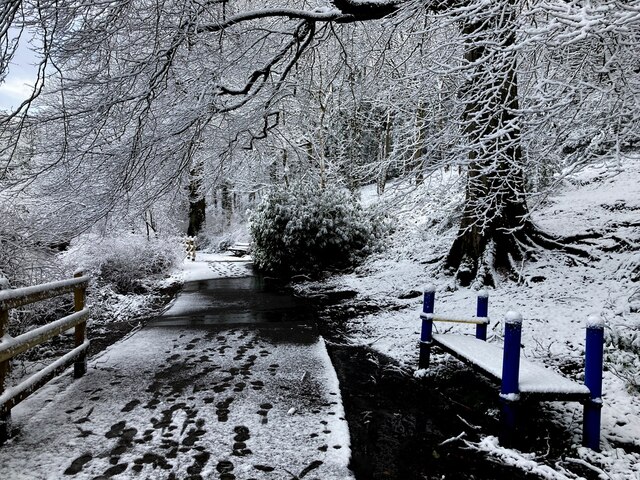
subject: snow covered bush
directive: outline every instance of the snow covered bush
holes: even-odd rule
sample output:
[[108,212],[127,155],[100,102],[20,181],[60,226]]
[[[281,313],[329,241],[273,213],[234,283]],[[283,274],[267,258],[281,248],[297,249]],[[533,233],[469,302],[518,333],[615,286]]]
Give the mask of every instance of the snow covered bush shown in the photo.
[[350,192],[333,186],[322,190],[305,185],[300,185],[288,190],[277,188],[267,194],[250,218],[250,228],[254,243],[253,255],[255,264],[261,270],[281,275],[305,274],[316,276],[327,270],[343,269],[355,265],[381,245],[381,238],[388,228],[387,224],[381,216],[365,211]]
[[35,220],[24,207],[0,205],[0,255],[0,278],[5,278],[9,281],[7,287],[14,288],[23,287],[59,279],[63,274],[60,266],[56,259],[57,249],[57,239],[53,232],[34,231]]
[[148,239],[145,235],[129,234],[101,238],[95,235],[86,235],[74,244],[65,255],[65,263],[70,266],[84,269],[86,273],[94,277],[99,284],[110,284],[115,292],[120,294],[135,293],[141,293],[145,290],[143,281],[150,276],[165,273],[180,260],[184,249],[183,242],[177,238],[160,239],[156,238]]
[[606,335],[605,360],[608,370],[625,382],[630,392],[640,393],[640,324],[636,323],[634,324],[619,324],[610,326],[607,330]]

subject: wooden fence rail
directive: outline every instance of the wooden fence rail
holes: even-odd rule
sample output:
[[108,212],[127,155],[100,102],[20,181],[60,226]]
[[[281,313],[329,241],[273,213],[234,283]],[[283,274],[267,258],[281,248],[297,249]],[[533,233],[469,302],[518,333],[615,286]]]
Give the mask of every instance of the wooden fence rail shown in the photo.
[[[11,290],[0,291],[0,445],[6,441],[10,434],[11,409],[55,376],[57,372],[74,362],[74,375],[77,379],[86,373],[86,351],[90,343],[86,338],[86,322],[89,316],[89,309],[85,307],[86,291],[90,278],[79,272],[71,279]],[[72,328],[75,329],[75,348],[17,385],[6,388],[5,383],[10,371],[11,359],[18,355]],[[8,336],[9,310],[37,302],[73,292],[75,313],[69,315],[15,337]]]

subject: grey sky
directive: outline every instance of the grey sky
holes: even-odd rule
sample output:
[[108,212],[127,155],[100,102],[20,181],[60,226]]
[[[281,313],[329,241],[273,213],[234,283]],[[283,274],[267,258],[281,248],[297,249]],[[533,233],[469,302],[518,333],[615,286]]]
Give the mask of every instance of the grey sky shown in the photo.
[[5,111],[18,106],[29,94],[37,74],[37,69],[34,65],[37,61],[36,55],[30,50],[30,46],[27,42],[27,36],[23,35],[19,46],[14,56],[9,69],[9,73],[6,79],[0,86],[0,109]]

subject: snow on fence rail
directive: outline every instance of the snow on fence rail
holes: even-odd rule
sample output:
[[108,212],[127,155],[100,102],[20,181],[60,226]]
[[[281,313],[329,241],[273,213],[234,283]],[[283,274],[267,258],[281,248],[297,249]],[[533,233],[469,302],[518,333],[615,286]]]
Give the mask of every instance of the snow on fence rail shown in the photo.
[[[434,314],[435,288],[429,285],[424,292],[419,362],[419,369],[425,369],[429,367],[431,347],[435,345],[479,370],[492,379],[500,382],[501,418],[500,442],[507,445],[512,443],[517,423],[519,401],[524,397],[541,401],[580,401],[584,404],[583,423],[583,445],[594,450],[599,450],[600,435],[604,332],[604,324],[599,317],[590,317],[587,323],[585,358],[585,385],[573,381],[545,367],[520,358],[522,317],[518,312],[508,312],[505,318],[504,347],[486,343],[488,319],[488,295],[484,290],[478,294],[477,317],[461,318],[450,318]],[[454,334],[433,334],[433,321],[457,322],[476,324],[476,337]]]
[[[77,379],[86,373],[86,351],[89,345],[86,335],[86,322],[89,316],[89,309],[85,307],[86,291],[90,278],[77,271],[73,279],[54,282],[23,288],[0,291],[0,445],[10,436],[11,409],[55,376],[56,372],[74,362],[74,375]],[[40,371],[13,387],[5,388],[5,380],[9,373],[11,359],[20,354],[72,328],[75,328],[75,348]],[[7,333],[9,321],[9,310],[55,297],[70,292],[74,295],[74,313],[13,338]]]

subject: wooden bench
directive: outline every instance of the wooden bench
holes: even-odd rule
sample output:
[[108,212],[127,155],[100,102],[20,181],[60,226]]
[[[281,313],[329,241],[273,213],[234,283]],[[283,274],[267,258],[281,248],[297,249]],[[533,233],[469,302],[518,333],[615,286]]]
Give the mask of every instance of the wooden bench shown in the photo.
[[235,256],[239,257],[243,257],[251,252],[251,245],[248,243],[237,243],[232,246],[226,249]]
[[[520,357],[522,318],[517,312],[508,312],[505,318],[504,347],[486,342],[486,329],[489,322],[488,313],[488,293],[479,292],[476,317],[457,318],[434,315],[435,287],[426,287],[424,294],[420,348],[419,369],[429,368],[431,347],[435,345],[469,365],[500,385],[501,411],[501,443],[510,444],[516,427],[516,403],[526,398],[541,401],[578,401],[584,403],[583,445],[599,451],[601,410],[604,326],[600,317],[590,317],[587,326],[585,357],[585,384],[573,381],[548,368]],[[476,324],[476,337],[457,334],[433,334],[433,321]]]

